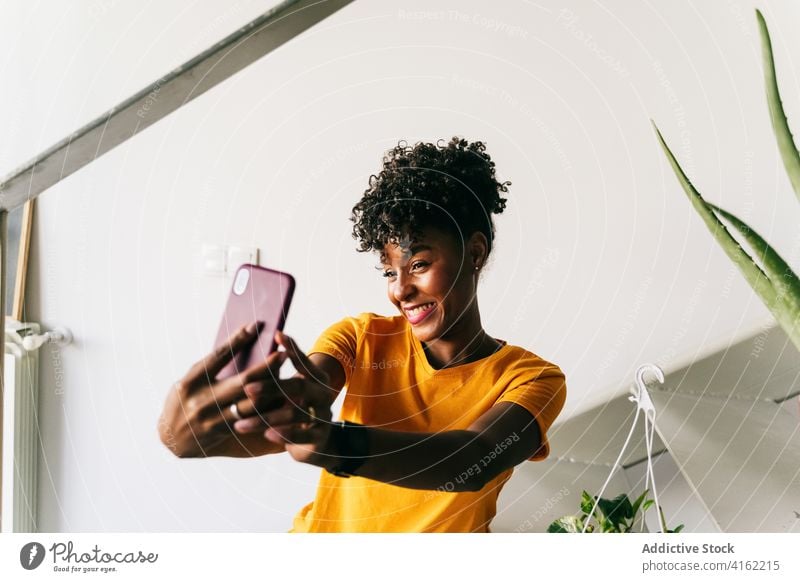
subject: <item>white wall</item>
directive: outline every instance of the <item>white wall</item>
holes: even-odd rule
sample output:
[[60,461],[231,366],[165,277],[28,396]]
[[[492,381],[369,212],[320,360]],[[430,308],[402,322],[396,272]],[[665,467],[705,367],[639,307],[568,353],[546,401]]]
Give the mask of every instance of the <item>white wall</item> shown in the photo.
[[[799,210],[777,157],[764,101],[753,4],[739,1],[647,3],[570,1],[555,5],[447,0],[430,13],[429,2],[357,2],[41,196],[31,252],[30,316],[48,326],[65,325],[75,333],[75,345],[42,355],[42,529],[49,531],[286,531],[296,511],[313,496],[318,471],[282,459],[178,461],[157,442],[155,424],[167,387],[210,348],[229,282],[202,276],[195,267],[201,243],[239,243],[262,248],[262,264],[294,273],[299,286],[286,331],[307,348],[323,327],[347,313],[392,311],[372,258],[355,253],[347,217],[384,151],[398,141],[435,140],[457,134],[486,141],[501,178],[512,180],[507,213],[497,219],[498,243],[479,295],[486,330],[556,362],[567,372],[569,395],[565,418],[626,390],[636,366],[652,360],[668,370],[759,328],[770,316],[716,245],[679,188],[656,144],[648,119],[656,121],[703,193],[751,222],[794,266],[800,265]],[[0,29],[0,172],[5,172],[270,6],[272,2],[94,2],[3,2]],[[800,10],[793,2],[760,3],[772,28],[783,97],[791,118],[800,119],[800,87],[796,73],[800,40],[793,32]]]

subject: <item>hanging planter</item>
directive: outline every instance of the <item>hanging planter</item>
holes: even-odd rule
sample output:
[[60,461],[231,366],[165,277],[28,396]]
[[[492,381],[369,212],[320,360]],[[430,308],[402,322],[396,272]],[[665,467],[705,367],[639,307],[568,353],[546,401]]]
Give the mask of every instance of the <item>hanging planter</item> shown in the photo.
[[[585,533],[592,533],[596,531],[603,533],[632,533],[639,511],[641,510],[641,523],[644,524],[644,517],[648,509],[655,504],[655,500],[646,498],[650,490],[646,490],[632,503],[626,494],[622,494],[610,500],[594,497],[584,490],[581,499],[581,514],[564,516],[553,521],[547,529],[547,533]],[[678,533],[684,528],[683,523],[672,530],[667,528],[663,512],[659,506],[659,517],[662,528],[666,533]]]
[[[652,452],[656,411],[648,392],[644,380],[644,374],[650,370],[661,383],[665,382],[663,372],[657,365],[645,364],[638,368],[635,375],[635,391],[628,399],[638,405],[632,425],[620,452],[598,496],[593,497],[584,489],[581,500],[581,514],[564,516],[553,521],[548,528],[548,533],[591,533],[598,530],[602,533],[630,533],[636,521],[637,513],[642,510],[641,528],[644,528],[644,514],[653,504],[658,507],[660,529],[662,533],[678,533],[684,528],[682,524],[671,530],[667,526],[663,511],[658,502],[652,459]],[[618,467],[634,433],[640,411],[643,417],[647,459],[645,490],[632,504],[626,493],[609,500],[601,497]],[[649,482],[652,486],[654,499],[647,499]],[[593,518],[596,523],[590,523]]]

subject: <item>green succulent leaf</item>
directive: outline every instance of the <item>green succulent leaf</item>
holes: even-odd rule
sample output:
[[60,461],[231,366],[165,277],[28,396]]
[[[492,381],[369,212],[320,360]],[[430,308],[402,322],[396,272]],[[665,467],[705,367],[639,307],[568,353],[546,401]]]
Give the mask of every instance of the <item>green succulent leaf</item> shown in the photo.
[[796,195],[800,200],[800,157],[794,141],[782,103],[778,87],[770,36],[765,20],[760,11],[756,10],[759,31],[761,42],[765,86],[771,121],[782,160],[788,176]]
[[737,267],[750,285],[775,316],[800,350],[800,332],[794,322],[789,320],[786,315],[783,302],[773,284],[762,270],[729,232],[716,215],[713,209],[693,186],[669,148],[657,127],[653,124],[660,144],[669,161],[678,180],[695,209],[703,220],[724,251]]
[[776,317],[780,322],[782,317],[794,327],[800,322],[800,280],[791,268],[773,248],[753,229],[733,214],[709,202],[708,205],[729,222],[737,229],[752,248],[758,253],[757,257],[761,262],[765,272],[784,306],[780,318],[776,312]]

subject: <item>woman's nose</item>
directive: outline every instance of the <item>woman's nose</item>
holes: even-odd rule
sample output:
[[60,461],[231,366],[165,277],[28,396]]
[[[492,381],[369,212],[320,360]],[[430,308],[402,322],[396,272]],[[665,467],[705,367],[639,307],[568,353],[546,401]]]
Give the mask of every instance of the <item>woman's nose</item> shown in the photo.
[[400,269],[393,283],[391,291],[396,301],[403,303],[414,294],[415,289],[410,276],[401,270]]

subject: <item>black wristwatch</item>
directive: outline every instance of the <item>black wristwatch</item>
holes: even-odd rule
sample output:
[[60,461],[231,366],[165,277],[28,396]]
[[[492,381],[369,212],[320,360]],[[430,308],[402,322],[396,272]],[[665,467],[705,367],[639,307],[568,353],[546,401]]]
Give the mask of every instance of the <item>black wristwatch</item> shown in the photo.
[[354,471],[364,463],[369,452],[369,443],[367,426],[350,422],[346,420],[333,424],[332,428],[331,437],[334,447],[336,456],[340,458],[337,465],[331,468],[325,468],[328,472],[334,475],[347,478],[354,475]]

